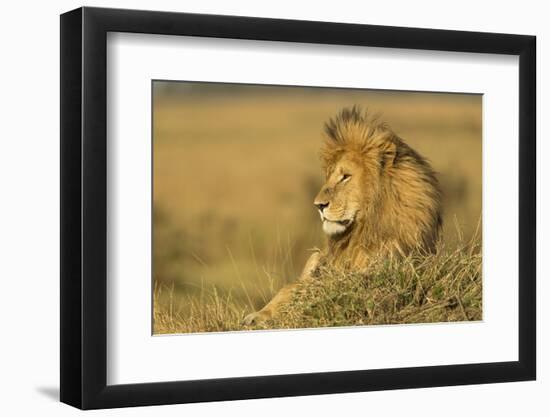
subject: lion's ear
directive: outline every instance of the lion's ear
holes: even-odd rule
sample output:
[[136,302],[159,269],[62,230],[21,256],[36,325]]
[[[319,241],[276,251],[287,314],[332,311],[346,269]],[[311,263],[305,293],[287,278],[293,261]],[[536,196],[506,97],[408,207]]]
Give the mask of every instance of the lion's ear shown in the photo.
[[381,168],[384,169],[390,168],[394,165],[397,154],[397,147],[396,143],[392,141],[387,141],[384,145],[381,150],[380,155],[380,160]]

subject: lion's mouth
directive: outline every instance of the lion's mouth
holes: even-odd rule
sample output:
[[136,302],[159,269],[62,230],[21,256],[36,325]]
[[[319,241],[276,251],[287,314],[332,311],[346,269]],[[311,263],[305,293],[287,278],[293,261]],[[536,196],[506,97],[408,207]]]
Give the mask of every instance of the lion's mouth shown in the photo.
[[327,235],[331,236],[335,236],[340,235],[349,230],[349,225],[352,223],[353,219],[337,220],[331,220],[323,217],[323,230]]
[[322,218],[323,222],[327,221],[333,223],[343,226],[347,226],[346,227],[352,222],[352,219],[338,220],[332,220],[325,217]]

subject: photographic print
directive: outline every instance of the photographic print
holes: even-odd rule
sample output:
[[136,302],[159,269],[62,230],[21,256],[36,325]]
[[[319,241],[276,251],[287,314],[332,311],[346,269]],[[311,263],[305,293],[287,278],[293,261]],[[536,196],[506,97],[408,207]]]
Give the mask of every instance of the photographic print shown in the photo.
[[153,205],[152,209],[153,293],[153,334],[167,334],[476,321],[482,320],[482,95],[472,94],[196,82],[156,80],[152,82]]
[[[60,16],[60,117],[60,401],[82,409],[143,406],[536,380],[536,37],[523,35],[249,17],[81,7]],[[293,361],[281,353],[291,345]]]

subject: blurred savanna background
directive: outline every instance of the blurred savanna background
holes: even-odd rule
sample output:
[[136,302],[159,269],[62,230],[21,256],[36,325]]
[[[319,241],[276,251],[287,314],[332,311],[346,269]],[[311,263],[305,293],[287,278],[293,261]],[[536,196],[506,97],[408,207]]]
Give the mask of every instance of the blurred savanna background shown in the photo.
[[417,262],[414,269],[401,265],[385,266],[384,278],[362,298],[336,302],[330,291],[357,293],[355,288],[341,287],[339,281],[321,294],[336,303],[332,308],[301,305],[300,315],[311,318],[282,322],[271,327],[309,327],[337,325],[472,320],[481,319],[481,260],[479,231],[482,199],[482,95],[407,92],[353,89],[296,87],[211,83],[153,81],[153,233],[154,333],[181,333],[245,329],[240,322],[245,315],[260,308],[285,284],[296,280],[313,247],[322,247],[325,239],[313,200],[323,182],[318,155],[322,139],[323,124],[343,107],[355,104],[380,115],[400,137],[430,161],[436,171],[444,193],[443,255],[441,259]]

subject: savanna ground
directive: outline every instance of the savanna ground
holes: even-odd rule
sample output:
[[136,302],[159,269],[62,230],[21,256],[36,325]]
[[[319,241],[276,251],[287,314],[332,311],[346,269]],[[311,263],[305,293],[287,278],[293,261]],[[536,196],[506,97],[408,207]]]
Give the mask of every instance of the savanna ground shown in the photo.
[[310,89],[156,82],[154,101],[154,206],[153,217],[154,333],[182,333],[249,329],[241,325],[244,315],[260,308],[285,284],[296,280],[312,248],[323,246],[324,239],[318,215],[312,202],[323,181],[318,158],[323,123],[343,106],[358,104],[378,112],[405,141],[429,159],[437,172],[444,192],[444,223],[442,244],[436,255],[413,254],[404,260],[380,259],[364,274],[343,274],[338,271],[323,270],[321,278],[301,284],[293,299],[277,320],[254,328],[290,328],[476,320],[482,318],[481,231],[481,96],[470,95],[386,92],[364,90]]

